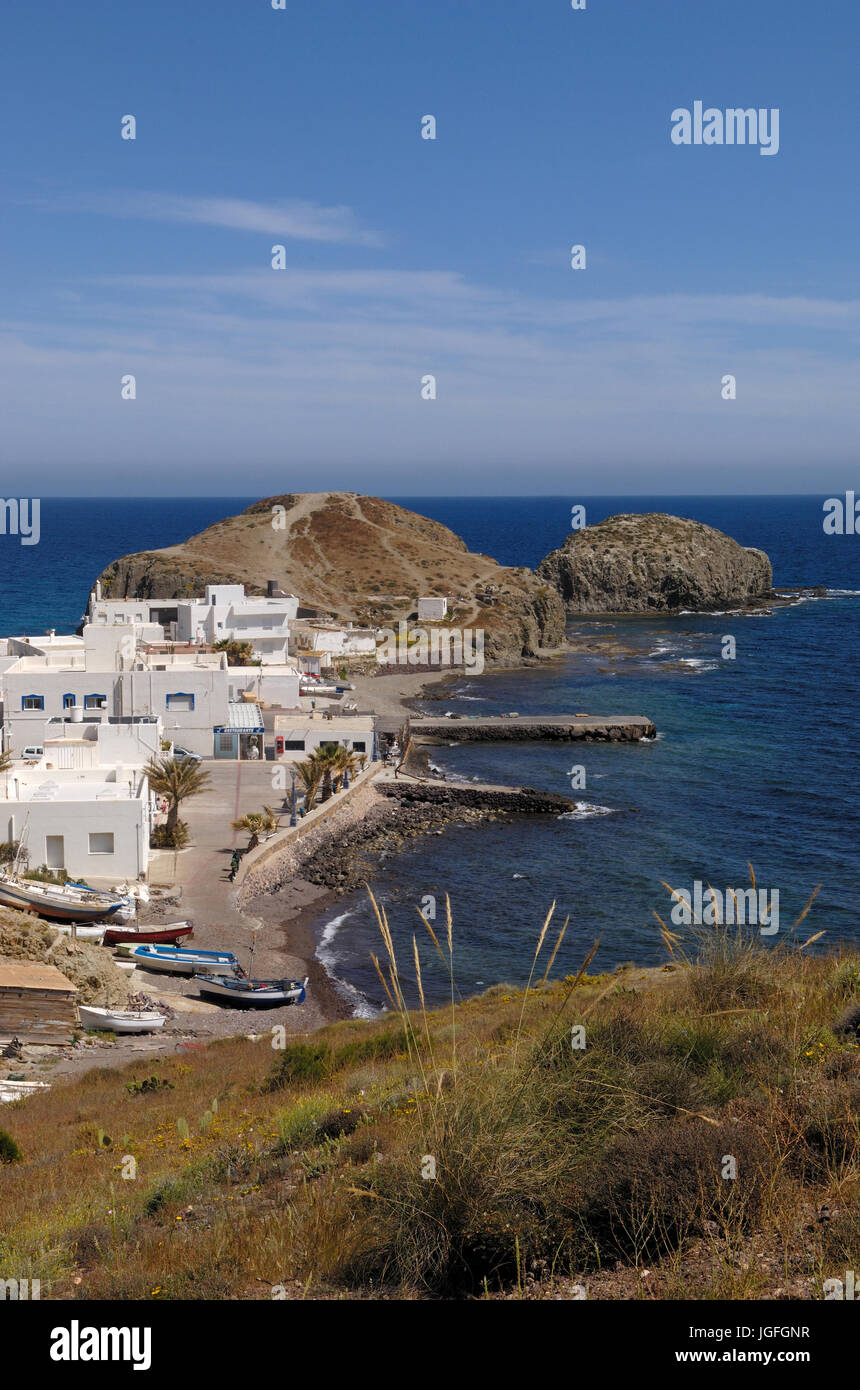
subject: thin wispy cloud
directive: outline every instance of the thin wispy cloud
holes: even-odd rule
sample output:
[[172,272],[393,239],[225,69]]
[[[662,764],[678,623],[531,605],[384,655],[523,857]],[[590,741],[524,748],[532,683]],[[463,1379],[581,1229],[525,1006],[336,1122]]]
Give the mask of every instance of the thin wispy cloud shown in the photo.
[[204,225],[292,240],[377,247],[385,246],[385,238],[377,231],[363,226],[352,207],[344,205],[325,205],[309,200],[292,199],[266,202],[223,196],[201,196],[128,190],[106,193],[77,193],[36,200],[33,205],[52,211],[92,213],[118,218],[166,223]]
[[[646,295],[572,299],[492,287],[450,270],[291,268],[282,272],[248,269],[225,273],[81,276],[52,287],[52,300],[36,318],[10,314],[0,324],[0,403],[16,457],[32,458],[41,438],[26,422],[38,418],[44,381],[62,384],[52,419],[97,473],[138,457],[167,458],[187,448],[189,463],[230,469],[230,459],[245,458],[274,486],[284,457],[293,459],[303,485],[322,475],[331,487],[354,482],[356,461],[368,467],[361,486],[380,491],[391,468],[423,477],[429,459],[434,486],[460,488],[463,467],[491,468],[498,484],[516,492],[537,468],[548,490],[592,486],[610,464],[619,485],[670,489],[674,472],[693,456],[705,457],[727,484],[746,485],[750,456],[758,461],[763,485],[773,476],[801,491],[811,455],[827,450],[847,475],[853,465],[844,448],[845,421],[860,423],[856,393],[860,337],[860,301],[765,294]],[[137,375],[137,401],[121,403],[118,382],[125,371]],[[438,376],[438,401],[421,401],[420,380],[428,371]],[[725,372],[738,375],[738,400],[727,404],[719,393]]]

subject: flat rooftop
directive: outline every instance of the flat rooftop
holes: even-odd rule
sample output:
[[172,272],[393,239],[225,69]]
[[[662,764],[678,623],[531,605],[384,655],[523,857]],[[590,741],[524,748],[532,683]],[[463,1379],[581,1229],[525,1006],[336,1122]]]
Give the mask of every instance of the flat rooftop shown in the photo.
[[139,799],[142,792],[143,779],[134,773],[131,783],[127,777],[117,781],[108,781],[104,778],[68,781],[60,781],[53,777],[44,777],[39,780],[22,779],[14,774],[9,778],[8,801],[71,803],[109,801],[125,801]]

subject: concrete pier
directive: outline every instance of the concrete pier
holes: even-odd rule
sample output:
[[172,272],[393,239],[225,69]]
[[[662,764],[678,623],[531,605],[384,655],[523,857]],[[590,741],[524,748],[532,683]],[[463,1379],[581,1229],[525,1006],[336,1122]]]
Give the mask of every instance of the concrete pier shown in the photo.
[[415,744],[437,745],[458,742],[537,741],[575,741],[634,742],[656,736],[656,725],[646,716],[610,716],[598,717],[587,715],[517,716],[430,718],[412,718],[409,725]]

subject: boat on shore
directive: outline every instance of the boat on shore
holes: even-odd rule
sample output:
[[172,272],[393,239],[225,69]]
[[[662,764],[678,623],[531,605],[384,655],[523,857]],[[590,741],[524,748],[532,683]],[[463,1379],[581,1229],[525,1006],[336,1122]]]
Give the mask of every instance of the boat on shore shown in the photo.
[[276,980],[256,980],[248,978],[212,978],[196,974],[200,995],[212,998],[222,999],[235,1007],[277,1007],[290,1004],[302,1004],[306,997],[307,977],[302,981],[286,979]]
[[25,1099],[43,1090],[50,1089],[50,1084],[46,1082],[4,1079],[0,1081],[0,1103],[10,1103]]
[[118,895],[85,888],[79,885],[62,885],[25,879],[13,874],[1,874],[0,879],[0,905],[31,913],[55,922],[76,923],[95,922],[100,919],[111,917],[127,907],[126,899]]
[[79,1005],[80,1022],[83,1027],[124,1034],[137,1034],[156,1031],[162,1028],[166,1021],[166,1016],[155,1011],[137,1011],[121,1010]]
[[103,922],[93,925],[81,923],[63,924],[52,921],[51,926],[60,934],[66,937],[74,937],[80,940],[101,943],[105,929]]
[[188,920],[173,923],[115,927],[111,925],[104,930],[103,942],[104,946],[114,946],[127,943],[136,944],[151,944],[176,945],[181,939],[190,937],[193,933],[193,922]]
[[185,949],[177,947],[149,944],[133,945],[125,944],[117,948],[142,969],[184,974],[223,975],[244,974],[236,956],[229,952],[222,952]]

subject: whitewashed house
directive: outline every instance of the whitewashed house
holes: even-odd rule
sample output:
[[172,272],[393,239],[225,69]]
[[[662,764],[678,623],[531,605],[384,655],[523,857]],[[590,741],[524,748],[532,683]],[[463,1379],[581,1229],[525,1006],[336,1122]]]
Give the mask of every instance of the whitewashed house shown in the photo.
[[257,667],[228,667],[227,680],[230,701],[252,701],[265,708],[298,709],[300,704],[299,686],[300,682],[299,669],[294,665],[265,664]]
[[146,876],[152,820],[152,803],[147,778],[139,771],[115,768],[47,769],[26,766],[0,777],[0,834],[4,840],[21,841],[32,867],[45,866],[91,882],[132,880]]
[[26,746],[41,745],[47,719],[66,716],[76,705],[81,707],[83,721],[105,718],[110,722],[142,716],[161,717],[166,738],[204,756],[212,756],[214,730],[227,722],[229,701],[226,658],[223,653],[203,652],[194,648],[181,652],[140,644],[140,630],[135,624],[109,625],[88,624],[84,629],[82,648],[57,661],[49,656],[21,656],[0,677],[3,694],[4,746],[19,756]]
[[289,647],[290,625],[296,617],[299,601],[295,595],[275,593],[273,583],[268,596],[246,596],[244,586],[239,585],[207,585],[204,599],[181,600],[177,602],[177,636],[179,640],[213,644],[222,640],[248,642],[253,646],[255,657],[266,663],[282,664],[286,662]]
[[441,621],[446,618],[448,610],[448,597],[425,596],[418,598],[418,620]]
[[333,712],[330,719],[321,711],[310,711],[294,715],[274,715],[274,759],[289,762],[302,761],[323,743],[338,743],[358,754],[364,754],[370,762],[373,750],[374,719],[372,715],[347,715]]
[[292,624],[292,650],[299,660],[303,670],[310,670],[304,659],[308,656],[318,656],[323,658],[323,664],[328,667],[339,658],[374,657],[376,653],[376,632],[372,629],[355,626],[351,623],[345,624],[307,620],[301,620]]

